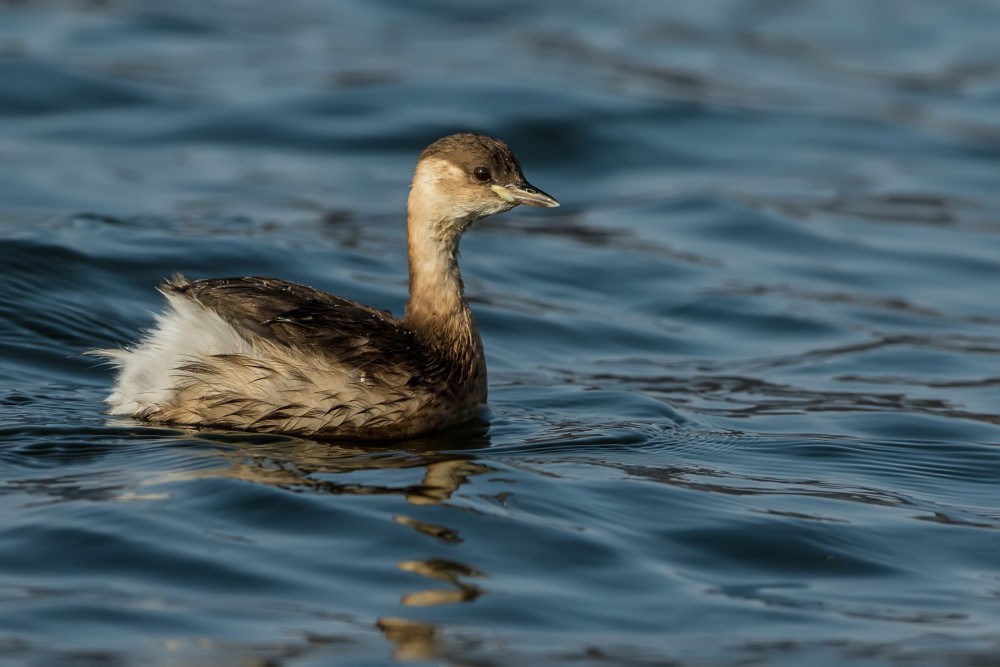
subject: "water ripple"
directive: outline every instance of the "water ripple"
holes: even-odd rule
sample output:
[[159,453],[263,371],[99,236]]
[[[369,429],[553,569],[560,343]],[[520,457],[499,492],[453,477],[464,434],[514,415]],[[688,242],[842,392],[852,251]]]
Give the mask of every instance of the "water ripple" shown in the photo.
[[[463,5],[281,3],[217,4],[54,3],[25,0],[5,8],[0,47],[0,175],[0,621],[0,661],[21,664],[310,664],[419,661],[437,664],[900,664],[993,664],[1000,586],[996,564],[1000,463],[997,190],[1000,6],[993,0],[970,0],[958,11],[921,0],[774,3],[767,0]],[[153,287],[166,276],[279,275],[400,313],[406,299],[405,198],[420,148],[444,133],[472,129],[502,136],[516,149],[531,179],[564,202],[555,215],[520,209],[474,226],[463,240],[463,278],[488,350],[490,410],[472,424],[408,442],[372,446],[223,431],[157,427],[101,414],[112,372],[83,351],[129,343],[163,303]]]

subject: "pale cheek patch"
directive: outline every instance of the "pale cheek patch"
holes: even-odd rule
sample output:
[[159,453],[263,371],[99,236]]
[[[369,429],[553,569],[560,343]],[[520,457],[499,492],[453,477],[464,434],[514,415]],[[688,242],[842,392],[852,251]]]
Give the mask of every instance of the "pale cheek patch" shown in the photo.
[[451,163],[445,160],[435,159],[423,159],[416,169],[412,183],[412,189],[421,192],[433,192],[442,186],[442,182],[461,183],[464,178],[462,171]]
[[507,189],[497,185],[490,186],[491,191],[498,196],[492,201],[483,194],[482,186],[469,184],[469,174],[448,161],[439,159],[425,159],[418,166],[413,179],[411,194],[411,210],[420,220],[431,221],[449,220],[459,222],[459,227],[464,228],[470,218],[477,218],[509,210],[516,202],[513,196]]

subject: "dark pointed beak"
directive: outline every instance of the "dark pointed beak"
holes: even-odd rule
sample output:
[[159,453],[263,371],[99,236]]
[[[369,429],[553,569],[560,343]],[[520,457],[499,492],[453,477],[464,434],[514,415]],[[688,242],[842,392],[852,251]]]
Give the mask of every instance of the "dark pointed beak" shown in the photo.
[[508,202],[538,207],[556,207],[560,206],[559,202],[551,196],[533,186],[525,181],[504,186],[496,185],[490,186],[499,196]]

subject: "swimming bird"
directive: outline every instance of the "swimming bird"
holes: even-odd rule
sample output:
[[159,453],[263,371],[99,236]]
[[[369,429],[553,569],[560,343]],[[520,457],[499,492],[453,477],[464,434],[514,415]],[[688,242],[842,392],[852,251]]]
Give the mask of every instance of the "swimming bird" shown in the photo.
[[107,399],[109,413],[160,423],[282,433],[315,438],[382,440],[405,438],[434,431],[472,419],[487,401],[487,372],[481,338],[464,293],[458,262],[460,236],[473,222],[518,206],[557,207],[557,200],[526,182],[514,152],[502,141],[480,134],[462,133],[444,137],[421,151],[413,177],[407,204],[409,297],[401,320],[385,312],[309,287],[266,276],[193,280],[177,275],[158,286],[169,307],[157,317],[154,326],[133,348],[95,351],[117,367],[116,383]]

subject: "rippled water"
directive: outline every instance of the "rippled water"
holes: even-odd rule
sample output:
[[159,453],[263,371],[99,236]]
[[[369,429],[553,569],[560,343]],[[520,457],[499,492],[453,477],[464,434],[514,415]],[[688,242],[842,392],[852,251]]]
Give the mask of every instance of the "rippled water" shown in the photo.
[[[35,665],[425,664],[804,665],[829,664],[986,665],[1000,656],[1000,115],[1000,2],[919,0],[504,3],[484,6],[437,2],[28,2],[7,3],[0,16],[0,663]],[[517,210],[479,225],[463,241],[464,276],[485,339],[491,378],[490,420],[410,443],[361,448],[239,433],[182,431],[108,419],[101,409],[112,376],[82,351],[128,343],[161,305],[153,285],[176,270],[195,277],[272,273],[399,312],[407,294],[402,210],[417,151],[437,137],[466,128],[498,135],[513,145],[532,181],[564,202],[558,211]]]

